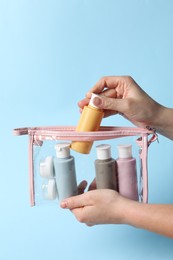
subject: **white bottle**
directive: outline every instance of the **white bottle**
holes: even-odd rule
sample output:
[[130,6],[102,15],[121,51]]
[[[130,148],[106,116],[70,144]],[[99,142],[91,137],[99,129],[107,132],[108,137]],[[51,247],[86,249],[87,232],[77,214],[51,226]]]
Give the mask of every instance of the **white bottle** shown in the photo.
[[70,144],[68,143],[59,143],[55,146],[56,152],[56,156],[54,159],[54,166],[56,179],[59,201],[61,201],[66,198],[72,196],[77,195],[78,189],[77,190],[77,185],[75,167],[75,162],[74,157],[70,155]]
[[132,145],[126,144],[128,145],[119,145],[118,148],[118,152],[119,156],[117,160],[118,181],[119,185],[119,193],[124,196],[130,199],[138,201],[139,200],[138,193],[137,178],[136,163],[136,159],[132,157]]
[[101,144],[96,147],[97,153],[97,158],[95,161],[96,182],[97,189],[109,189],[118,190],[117,173],[116,165],[116,161],[111,157],[111,146],[108,144]]
[[43,196],[44,199],[53,200],[55,200],[57,197],[58,196],[57,191],[56,182],[54,178],[50,179],[49,179],[44,182],[44,184],[42,184],[42,188]]
[[40,173],[41,177],[46,178],[53,178],[54,176],[54,172],[53,157],[51,156],[47,156],[45,159],[40,162]]
[[57,190],[55,178],[54,168],[53,161],[53,157],[49,156],[48,155],[45,159],[40,162],[40,174],[43,179],[43,182],[41,187],[43,196],[44,199],[53,200],[55,200],[57,197]]

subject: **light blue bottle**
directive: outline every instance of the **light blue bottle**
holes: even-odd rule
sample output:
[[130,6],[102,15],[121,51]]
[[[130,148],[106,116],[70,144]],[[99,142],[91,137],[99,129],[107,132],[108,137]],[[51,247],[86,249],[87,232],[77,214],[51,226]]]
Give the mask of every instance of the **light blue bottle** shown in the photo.
[[54,159],[54,165],[56,181],[58,193],[58,197],[60,202],[64,199],[72,196],[77,195],[78,189],[77,190],[77,185],[75,167],[75,162],[74,157],[70,155],[70,144],[68,143],[59,143],[55,145],[56,152],[56,156]]

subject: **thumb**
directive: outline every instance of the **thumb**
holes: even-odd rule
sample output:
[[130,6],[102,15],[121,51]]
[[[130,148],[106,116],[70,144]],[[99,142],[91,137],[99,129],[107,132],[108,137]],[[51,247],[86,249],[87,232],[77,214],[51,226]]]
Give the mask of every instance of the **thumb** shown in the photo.
[[110,110],[122,113],[124,113],[126,109],[126,100],[124,99],[119,99],[102,96],[98,96],[100,97],[95,97],[93,100],[93,104],[99,108],[105,110]]

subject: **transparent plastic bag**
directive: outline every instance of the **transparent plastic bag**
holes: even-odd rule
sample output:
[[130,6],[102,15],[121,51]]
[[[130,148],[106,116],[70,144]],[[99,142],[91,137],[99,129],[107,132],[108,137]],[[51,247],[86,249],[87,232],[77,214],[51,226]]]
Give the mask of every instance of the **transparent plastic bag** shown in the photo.
[[[96,146],[103,144],[107,144],[111,146],[112,159],[113,157],[116,161],[118,157],[117,148],[119,144],[131,144],[133,156],[136,160],[138,195],[139,201],[146,203],[148,202],[148,162],[147,158],[148,154],[148,148],[151,143],[157,139],[157,136],[153,130],[134,127],[100,127],[100,131],[90,132],[76,132],[75,127],[65,126],[57,126],[53,127],[39,127],[14,129],[14,135],[29,135],[29,176],[30,198],[30,202],[31,206],[40,205],[50,203],[57,205],[59,203],[61,190],[67,194],[76,195],[78,190],[73,191],[77,186],[82,179],[86,179],[89,183],[95,176],[95,169],[94,165],[97,158],[96,153]],[[90,154],[81,154],[70,149],[70,160],[64,171],[65,174],[61,173],[62,178],[67,182],[61,181],[59,173],[59,165],[63,159],[61,157],[57,162],[57,157],[55,147],[56,146],[62,143],[68,143],[69,148],[72,141],[93,142],[93,145]],[[48,168],[48,175],[44,171],[44,165],[46,164]],[[67,193],[70,188],[73,192]],[[65,175],[71,180],[66,180]],[[74,187],[69,186],[72,182]]]

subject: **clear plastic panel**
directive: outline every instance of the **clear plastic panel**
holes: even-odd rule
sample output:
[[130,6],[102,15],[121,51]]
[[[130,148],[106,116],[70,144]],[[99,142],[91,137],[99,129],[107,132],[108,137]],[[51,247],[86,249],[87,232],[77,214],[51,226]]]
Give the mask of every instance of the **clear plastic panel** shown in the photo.
[[[57,181],[55,170],[54,161],[56,157],[55,144],[65,142],[67,141],[52,141],[50,140],[42,142],[42,145],[33,145],[33,152],[34,174],[34,189],[35,205],[45,205],[47,204],[58,205],[60,201],[58,196]],[[71,156],[74,157],[75,165],[75,170],[77,185],[83,180],[85,180],[88,182],[88,186],[92,182],[96,175],[95,170],[95,160],[97,159],[96,146],[100,144],[107,144],[111,145],[111,152],[112,158],[117,159],[118,157],[118,150],[117,146],[120,144],[132,144],[132,153],[134,158],[136,158],[137,173],[138,187],[140,187],[140,170],[139,147],[136,143],[137,137],[124,137],[116,139],[101,141],[95,141],[91,150],[90,154],[81,154],[70,149]],[[72,176],[70,182],[73,182]],[[53,169],[51,168],[53,163]],[[64,174],[62,178],[65,178]],[[142,188],[138,188],[139,191]]]

